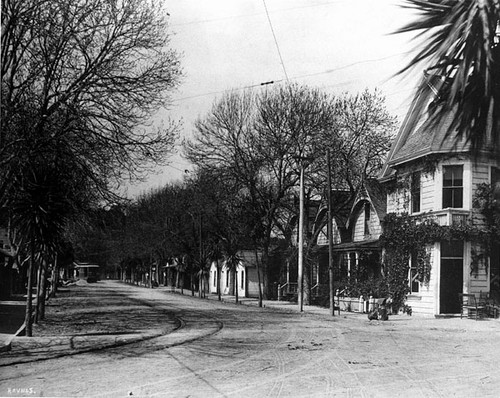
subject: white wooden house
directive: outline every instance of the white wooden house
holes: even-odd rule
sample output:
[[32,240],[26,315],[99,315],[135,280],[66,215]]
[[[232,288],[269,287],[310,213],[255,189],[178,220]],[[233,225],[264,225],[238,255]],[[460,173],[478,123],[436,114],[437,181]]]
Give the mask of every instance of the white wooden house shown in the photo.
[[[381,223],[386,213],[386,193],[376,180],[370,179],[365,182],[356,197],[346,218],[345,225],[339,225],[339,219],[332,219],[332,230],[333,250],[335,257],[338,262],[334,268],[341,273],[336,276],[336,280],[344,281],[353,275],[360,262],[360,258],[368,254],[372,257],[369,263],[369,276],[380,276],[380,252],[379,239],[382,232]],[[327,226],[319,235],[317,241],[323,262],[327,261],[326,256],[328,249]]]
[[[416,221],[430,218],[440,225],[453,227],[466,224],[484,227],[484,219],[473,206],[474,194],[481,183],[500,184],[500,159],[490,156],[486,151],[477,158],[471,158],[469,145],[463,142],[454,146],[454,136],[445,137],[445,133],[450,122],[449,118],[439,125],[431,128],[420,125],[415,128],[404,122],[394,142],[383,170],[380,181],[388,186],[387,205],[387,213],[410,214]],[[500,269],[499,248],[495,246],[487,258],[480,244],[465,240],[440,240],[426,246],[431,266],[429,284],[419,282],[415,263],[410,260],[408,277],[410,293],[407,297],[407,304],[412,307],[413,313],[431,315],[460,313],[459,293],[487,294],[492,286],[492,277],[498,279]],[[476,264],[476,269],[472,270],[473,257],[478,255],[483,259]]]
[[[241,259],[236,269],[235,278],[233,278],[232,272],[228,269],[224,261],[219,262],[220,271],[220,275],[217,275],[217,264],[213,261],[210,268],[209,283],[209,291],[213,294],[217,294],[217,276],[219,276],[221,292],[224,295],[235,295],[235,291],[234,284],[236,283],[239,297],[258,297],[259,293],[259,279],[257,273],[257,268],[255,251],[251,250],[241,250],[238,254]],[[261,273],[261,287],[263,292],[263,277]],[[258,256],[258,261],[261,261],[261,254],[259,251]]]

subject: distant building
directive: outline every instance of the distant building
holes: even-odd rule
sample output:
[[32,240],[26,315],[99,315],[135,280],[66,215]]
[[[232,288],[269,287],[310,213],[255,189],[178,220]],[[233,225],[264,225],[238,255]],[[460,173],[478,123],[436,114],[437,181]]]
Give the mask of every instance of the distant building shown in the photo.
[[[259,295],[259,280],[257,272],[257,259],[261,262],[261,252],[257,252],[257,258],[254,250],[243,250],[238,253],[241,260],[237,267],[235,275],[227,268],[224,261],[219,261],[220,275],[217,274],[217,266],[215,262],[211,263],[209,278],[209,291],[213,294],[217,294],[217,277],[219,277],[221,294],[226,295],[235,295],[235,283],[238,290],[238,297],[253,297],[257,298]],[[263,293],[263,276],[261,270],[260,280],[261,288]]]

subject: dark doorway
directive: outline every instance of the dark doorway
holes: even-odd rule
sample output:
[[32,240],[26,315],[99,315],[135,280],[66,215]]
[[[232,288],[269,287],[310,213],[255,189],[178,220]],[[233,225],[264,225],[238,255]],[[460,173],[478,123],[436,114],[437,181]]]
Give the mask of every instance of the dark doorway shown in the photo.
[[440,283],[440,314],[452,314],[460,312],[460,304],[458,294],[463,292],[463,255],[464,245],[462,241],[443,241],[441,244],[441,260]]

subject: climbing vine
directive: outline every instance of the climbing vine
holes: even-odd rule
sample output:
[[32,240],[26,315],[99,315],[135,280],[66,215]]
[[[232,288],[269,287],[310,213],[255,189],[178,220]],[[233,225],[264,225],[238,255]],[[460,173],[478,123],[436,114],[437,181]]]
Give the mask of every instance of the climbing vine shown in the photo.
[[409,284],[408,275],[410,260],[412,258],[417,270],[417,280],[427,286],[430,280],[431,268],[430,254],[427,247],[435,242],[455,240],[477,242],[483,242],[488,239],[488,232],[470,223],[463,223],[451,226],[441,226],[432,219],[423,217],[412,217],[407,214],[398,215],[394,214],[388,214],[385,219],[384,232],[381,237],[381,245],[385,249],[384,262],[384,271],[388,286],[396,305],[403,306],[406,295],[409,291]]

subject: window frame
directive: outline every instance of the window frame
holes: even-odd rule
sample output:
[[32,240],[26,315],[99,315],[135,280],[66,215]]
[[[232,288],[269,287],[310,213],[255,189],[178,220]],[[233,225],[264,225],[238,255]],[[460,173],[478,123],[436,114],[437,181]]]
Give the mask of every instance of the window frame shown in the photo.
[[[410,198],[411,212],[412,214],[421,212],[421,195],[422,191],[421,184],[421,171],[416,171],[411,174]],[[418,188],[416,183],[418,178]],[[415,206],[418,205],[418,208]],[[417,198],[418,196],[418,200],[416,200]]]
[[[456,164],[454,165],[444,165],[442,172],[442,209],[451,208],[455,208],[460,209],[464,207],[464,164]],[[455,179],[455,175],[452,170],[451,181],[451,185],[445,185],[445,177],[447,170],[451,170],[456,169],[461,169],[461,179]],[[454,182],[460,180],[462,185],[455,185]],[[451,193],[450,199],[448,204],[448,193]],[[460,206],[457,205],[458,200],[460,202]],[[457,193],[459,193],[459,197],[456,197]]]
[[364,205],[364,236],[370,236],[370,229],[371,211],[371,205],[369,202],[365,202]]
[[[410,294],[415,294],[420,293],[420,289],[421,285],[420,281],[417,278],[419,274],[418,272],[417,261],[414,253],[412,253],[410,257],[410,264],[408,272],[408,277]],[[414,290],[414,283],[416,287]]]

